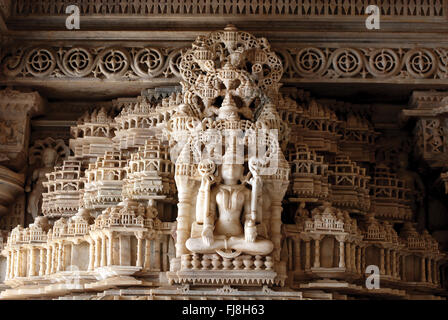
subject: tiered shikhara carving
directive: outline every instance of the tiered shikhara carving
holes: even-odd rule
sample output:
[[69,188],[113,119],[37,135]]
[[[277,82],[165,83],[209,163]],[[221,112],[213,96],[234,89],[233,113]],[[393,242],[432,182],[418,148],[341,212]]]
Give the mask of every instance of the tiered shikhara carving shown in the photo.
[[366,169],[359,166],[347,156],[341,155],[342,156],[337,156],[335,161],[329,165],[329,172],[330,170],[329,181],[331,188],[332,200],[334,204],[342,208],[350,209],[354,212],[364,212],[368,211],[370,207],[369,184],[370,177],[366,176]]
[[298,126],[293,127],[292,134],[293,136],[292,141],[296,141],[302,139],[312,150],[319,151],[337,153],[338,151],[338,141],[340,138],[340,134],[338,134],[338,126],[340,122],[337,117],[334,111],[320,104],[316,100],[312,100],[303,107],[303,113],[299,116]]
[[95,164],[90,164],[88,169],[85,172],[85,184],[84,197],[83,199],[85,207],[89,209],[103,209],[107,207],[114,206],[122,201],[122,196],[123,180],[126,175],[126,171],[125,167],[127,162],[122,156],[120,152],[115,151],[113,152],[106,152],[104,156],[100,157]]
[[173,199],[176,192],[176,188],[174,182],[175,165],[171,162],[167,145],[162,145],[159,139],[152,137],[147,140],[145,146],[140,148],[138,152],[131,154],[131,157],[126,168],[126,176],[124,183],[123,191],[124,195],[132,199],[141,199],[168,198]]
[[105,108],[102,108],[98,111],[93,111],[91,114],[87,113],[79,120],[77,126],[71,128],[71,133],[74,139],[70,139],[70,148],[75,154],[74,158],[77,160],[83,160],[83,166],[87,167],[91,163],[95,162],[98,156],[103,156],[106,151],[114,151],[112,142],[112,138],[114,135],[114,125],[113,120],[110,115],[108,115]]
[[412,213],[409,194],[410,190],[406,185],[405,181],[397,177],[397,174],[391,172],[391,171],[387,166],[379,164],[375,168],[373,175],[373,180],[370,187],[371,189],[371,212],[374,212],[375,216],[379,218],[383,218],[392,221],[408,221],[412,220]]
[[81,191],[84,187],[83,181],[81,178],[81,161],[66,160],[61,167],[55,167],[56,171],[46,174],[48,181],[43,183],[44,187],[48,190],[43,195],[42,212],[46,217],[56,218],[64,216],[69,218],[77,212],[80,204],[81,196]]
[[168,98],[163,99],[161,105],[154,102],[148,101],[147,97],[141,96],[138,102],[128,104],[124,107],[119,116],[114,119],[117,126],[113,140],[119,147],[120,150],[136,151],[140,146],[144,146],[147,140],[154,135],[157,131],[156,127],[167,122],[175,112],[177,106],[182,102],[182,98],[181,94],[173,94]]
[[[372,145],[376,134],[368,121],[353,113],[340,118],[330,105],[311,98],[303,91],[285,90],[286,94],[280,94],[283,67],[280,59],[271,49],[267,41],[228,26],[225,30],[198,37],[191,49],[183,53],[179,63],[179,73],[182,77],[182,91],[160,100],[146,96],[117,102],[123,109],[113,120],[110,111],[101,109],[85,116],[72,130],[71,148],[75,154],[49,174],[43,206],[45,217],[39,217],[27,229],[19,225],[12,231],[2,252],[7,259],[6,284],[14,288],[2,292],[2,297],[65,296],[77,292],[102,291],[114,287],[150,286],[151,296],[190,297],[206,294],[200,286],[224,286],[211,295],[219,297],[244,287],[245,296],[302,299],[302,293],[322,298],[322,290],[339,295],[403,297],[436,292],[440,284],[438,265],[444,256],[428,232],[418,233],[410,222],[413,212],[406,182],[382,164],[372,169],[373,180],[367,174],[367,166],[372,165]],[[377,265],[381,276],[381,290],[365,289],[366,267]],[[283,206],[297,209],[294,222],[286,223],[288,211],[282,216]],[[183,290],[176,290],[178,284],[186,285]],[[75,284],[68,283],[67,279],[77,279]],[[397,230],[406,221],[398,236]]]
[[306,144],[302,144],[296,143],[296,151],[290,152],[288,160],[291,166],[291,178],[292,182],[290,186],[291,188],[290,196],[297,201],[303,201],[306,199],[312,202],[312,199],[321,200],[328,199],[329,195],[328,172],[328,164],[325,163],[323,156],[318,156],[315,151],[310,150]]

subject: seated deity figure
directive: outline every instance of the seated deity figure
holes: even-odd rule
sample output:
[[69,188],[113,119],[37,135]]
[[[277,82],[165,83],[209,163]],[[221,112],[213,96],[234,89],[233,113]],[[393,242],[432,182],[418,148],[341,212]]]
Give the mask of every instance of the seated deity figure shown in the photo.
[[[215,165],[210,160],[205,171],[203,164],[199,169],[202,176],[202,181],[197,200],[196,220],[192,227],[192,237],[186,242],[186,246],[190,251],[195,253],[210,254],[217,253],[221,255],[235,257],[241,254],[258,255],[262,256],[270,254],[273,250],[273,243],[258,236],[256,222],[262,220],[257,216],[258,198],[253,191],[246,187],[242,181],[244,177],[244,165],[233,163],[224,155],[224,162],[220,168],[221,183],[214,177]],[[260,177],[252,177],[251,182],[254,189],[255,183],[260,184]]]

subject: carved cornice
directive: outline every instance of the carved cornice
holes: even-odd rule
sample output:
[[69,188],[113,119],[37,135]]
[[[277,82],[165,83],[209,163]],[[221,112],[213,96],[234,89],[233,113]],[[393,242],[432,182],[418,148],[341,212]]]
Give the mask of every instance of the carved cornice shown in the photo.
[[26,93],[14,90],[7,88],[7,89],[0,91],[0,104],[1,108],[0,117],[11,119],[11,118],[28,116],[32,117],[41,114],[44,108],[45,104],[45,100],[40,96],[38,92],[30,92]]
[[[262,17],[269,15],[296,19],[302,17],[327,17],[332,18],[336,17],[351,18],[364,17],[366,8],[370,2],[361,0],[326,1],[322,0],[312,1],[308,0],[286,1],[288,0],[266,1],[252,0],[226,1],[210,0],[186,1],[129,0],[116,1],[98,0],[85,0],[78,4],[82,15],[118,15],[122,16],[131,15],[155,16],[160,15],[167,17],[171,16],[190,17],[200,15],[227,16]],[[444,18],[446,13],[446,0],[406,0],[402,1],[384,0],[381,6],[381,14],[386,17],[395,17],[421,20],[425,19]],[[15,0],[13,7],[12,14],[16,16],[57,15],[64,15],[67,1],[61,0]]]
[[[359,46],[344,47],[316,45],[276,49],[276,53],[282,58],[285,68],[284,83],[308,83],[323,82],[350,83],[445,84],[448,78],[448,48],[397,48],[391,47],[383,48]],[[169,78],[180,79],[178,64],[182,49],[176,48],[160,48],[143,46],[109,47],[105,46],[97,47],[80,46],[76,47],[37,46],[10,50],[2,61],[2,82],[9,80],[46,79],[70,80],[74,79],[136,81],[146,81],[155,80],[159,82]]]
[[406,119],[406,117],[434,117],[441,116],[448,113],[448,92],[434,91],[414,91],[411,97],[409,104],[410,109],[403,110],[403,115]]

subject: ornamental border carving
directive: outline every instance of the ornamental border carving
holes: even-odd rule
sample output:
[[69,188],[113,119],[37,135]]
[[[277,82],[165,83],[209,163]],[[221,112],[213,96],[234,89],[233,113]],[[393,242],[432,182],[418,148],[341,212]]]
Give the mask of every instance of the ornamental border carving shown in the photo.
[[[302,47],[279,49],[275,50],[283,61],[285,72],[282,82],[320,82],[397,82],[402,83],[419,81],[440,83],[448,78],[448,48],[390,48],[348,47],[342,48],[318,46],[302,46]],[[121,47],[113,46],[94,47],[80,46],[72,47],[37,46],[10,50],[6,52],[1,61],[3,80],[36,78],[43,79],[65,79],[82,78],[108,80],[124,80],[128,81],[170,78],[180,78],[179,65],[182,48],[158,48],[149,46]]]

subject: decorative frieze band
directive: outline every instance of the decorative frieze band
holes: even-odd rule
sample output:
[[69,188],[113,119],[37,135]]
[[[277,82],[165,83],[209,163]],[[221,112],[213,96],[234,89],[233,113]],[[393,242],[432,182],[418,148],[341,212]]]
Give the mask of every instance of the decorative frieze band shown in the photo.
[[[448,48],[337,48],[316,46],[274,50],[283,60],[285,71],[283,82],[314,82],[318,81],[331,82],[395,82],[404,83],[422,79],[426,83],[442,83],[448,78]],[[182,49],[176,48],[130,47],[42,47],[20,49],[6,54],[2,61],[2,79],[45,78],[63,79],[68,78],[84,78],[126,80],[148,80],[160,78],[180,78],[178,66]]]
[[[209,0],[187,1],[179,0],[169,1],[147,0],[126,0],[120,1],[98,0],[85,0],[76,2],[82,15],[162,15],[166,16],[219,15],[246,16],[258,17],[267,15],[271,16],[292,17],[363,17],[368,6],[373,4],[380,7],[381,15],[391,17],[424,18],[445,17],[446,0],[384,0],[380,1],[370,0],[342,0],[338,1],[322,0],[275,0],[271,1],[257,0]],[[74,3],[73,1],[59,0],[15,0],[13,6],[12,15],[64,15],[66,6]]]

